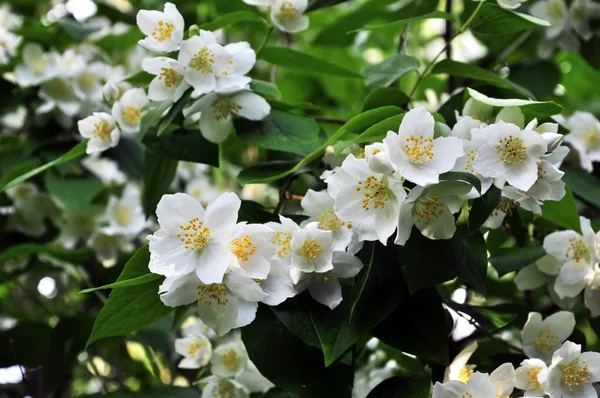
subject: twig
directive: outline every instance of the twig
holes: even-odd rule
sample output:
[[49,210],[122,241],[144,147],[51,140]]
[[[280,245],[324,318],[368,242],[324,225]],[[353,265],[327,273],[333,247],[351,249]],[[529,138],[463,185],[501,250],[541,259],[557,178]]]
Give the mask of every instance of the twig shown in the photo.
[[268,29],[265,36],[263,41],[259,47],[256,51],[256,54],[257,56],[263,51],[267,44],[271,36],[274,29],[274,26],[271,24]]

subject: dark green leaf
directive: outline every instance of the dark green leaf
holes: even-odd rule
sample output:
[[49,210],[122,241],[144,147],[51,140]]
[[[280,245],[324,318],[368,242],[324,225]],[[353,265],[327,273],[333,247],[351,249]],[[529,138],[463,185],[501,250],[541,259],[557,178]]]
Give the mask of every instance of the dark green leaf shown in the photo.
[[319,131],[319,125],[310,117],[289,113],[278,110],[272,110],[268,116],[260,121],[252,121],[245,119],[236,119],[235,126],[238,137],[249,144],[262,148],[291,152],[300,155],[306,155],[312,151],[317,144]]
[[20,244],[22,245],[13,246],[5,250],[0,253],[0,262],[19,257],[35,254],[41,254],[50,256],[60,260],[66,261],[74,264],[78,264],[82,263],[86,260],[94,253],[89,249],[73,249],[67,250],[39,244]]
[[106,394],[90,395],[83,396],[82,398],[200,398],[200,395],[195,388],[169,387],[163,388],[161,387],[153,391],[132,393],[134,392],[115,392]]
[[553,95],[554,89],[561,80],[561,73],[559,67],[550,60],[547,61],[538,61],[530,63],[528,62],[510,69],[510,80],[515,83],[531,91],[535,96],[541,100],[547,99]]
[[87,139],[78,144],[66,153],[58,158],[34,169],[27,172],[17,177],[6,183],[0,188],[0,193],[27,180],[32,177],[45,171],[55,166],[62,164],[66,162],[77,158],[84,155],[86,150],[87,144]]
[[360,74],[344,67],[334,64],[320,58],[291,49],[282,47],[267,47],[259,54],[259,58],[267,62],[286,68],[297,70],[308,73],[326,74],[331,75],[348,77],[363,78]]
[[204,138],[199,130],[188,130],[180,129],[159,137],[154,133],[149,133],[144,137],[143,142],[147,149],[153,153],[162,157],[177,160],[206,164],[219,167],[219,150],[218,145],[210,142]]
[[444,11],[436,10],[431,12],[416,16],[399,20],[392,22],[379,25],[372,25],[366,26],[362,28],[350,31],[350,32],[383,30],[396,29],[400,30],[402,28],[406,25],[415,22],[422,21],[428,19],[444,19],[450,21],[454,21],[455,19],[453,15]]
[[64,205],[69,209],[80,215],[84,215],[89,214],[90,205],[95,197],[104,189],[104,185],[98,180],[94,178],[71,178],[59,177],[51,171],[45,173],[45,185],[48,192],[52,197]]
[[23,365],[31,367],[42,365],[50,349],[52,330],[47,324],[40,322],[25,322],[21,321],[15,327],[0,332],[0,367],[6,367],[14,365]]
[[501,191],[493,185],[482,197],[476,198],[473,202],[469,216],[469,233],[472,234],[479,230],[481,227],[494,211],[500,203],[502,198]]
[[238,11],[222,15],[211,21],[200,25],[200,29],[213,31],[232,25],[243,22],[247,22],[260,23],[264,24],[268,26],[269,22],[260,15],[256,13],[248,11]]
[[156,207],[162,196],[168,192],[177,170],[178,161],[160,156],[146,150],[144,158],[144,181],[142,193],[142,206],[147,217],[155,213]]
[[366,77],[366,86],[371,89],[379,87],[386,87],[390,85],[406,74],[419,68],[420,63],[417,59],[404,54],[400,54],[399,53],[391,56],[379,64],[367,68],[364,73]]
[[276,222],[280,221],[277,215],[271,212],[268,212],[261,204],[251,201],[244,200],[242,201],[238,216],[239,222],[245,221],[249,223],[264,223],[272,221]]
[[570,188],[576,196],[590,204],[600,209],[600,180],[594,176],[588,173],[584,170],[580,168],[570,167],[563,167],[562,169],[565,173],[563,180]]
[[366,398],[430,398],[431,382],[431,375],[418,374],[413,376],[407,377],[396,376],[383,381],[374,388]]
[[237,177],[238,181],[242,185],[253,183],[266,183],[280,179],[288,175],[297,163],[296,161],[271,161],[253,165],[241,170]]
[[431,73],[434,74],[445,74],[453,76],[467,78],[485,82],[498,87],[509,89],[520,95],[532,99],[536,99],[533,93],[523,87],[497,75],[496,73],[489,71],[472,64],[463,63],[447,59],[441,61],[434,66]]
[[144,71],[140,71],[138,72],[133,74],[122,80],[125,82],[127,82],[132,84],[136,86],[144,86],[150,84],[150,83],[155,77],[155,75],[150,74]]
[[410,99],[405,93],[397,89],[389,87],[379,87],[369,93],[363,106],[363,112],[380,107],[393,106],[401,107],[407,104]]
[[318,9],[332,6],[340,3],[350,1],[348,0],[311,0],[308,5],[307,12],[309,12]]
[[[107,337],[120,336],[137,331],[165,317],[172,309],[164,305],[161,301],[158,294],[158,288],[161,283],[160,279],[155,281],[135,286],[130,286],[126,289],[114,289],[97,317],[91,334],[86,344],[86,348],[96,341]],[[117,282],[133,279],[149,273],[148,266],[150,255],[147,245],[137,251],[125,266]]]
[[502,276],[514,271],[517,271],[524,267],[533,263],[547,254],[542,246],[526,246],[524,247],[516,247],[499,249],[493,256],[489,258],[489,261],[498,272],[499,276]]
[[191,96],[193,89],[189,88],[182,96],[171,108],[167,114],[163,119],[158,129],[157,134],[160,138],[167,130],[176,117],[180,115],[183,109],[186,105]]
[[321,344],[314,325],[306,305],[312,298],[305,299],[304,295],[299,295],[290,299],[275,307],[270,308],[277,318],[285,327],[305,344],[309,346],[321,349]]
[[439,178],[440,181],[462,181],[467,183],[474,187],[478,192],[481,192],[481,182],[478,177],[470,173],[462,172],[447,172],[440,175]]
[[352,143],[362,143],[380,141],[385,137],[388,131],[398,131],[405,114],[403,113],[398,115],[390,117],[380,122],[375,124],[367,129],[365,131],[352,141]]
[[168,100],[163,101],[152,101],[146,104],[142,109],[143,115],[140,124],[140,129],[139,136],[142,141],[145,137],[148,132],[152,127],[161,117],[166,110],[172,105],[172,101]]
[[457,312],[461,312],[465,314],[483,328],[490,333],[492,333],[506,326],[517,318],[517,312],[511,311],[512,307],[504,307],[500,306],[496,307],[492,306],[476,306],[465,304],[460,304],[449,300],[446,304]]
[[162,278],[161,275],[149,273],[138,277],[109,284],[98,287],[85,289],[80,291],[79,294],[84,294],[89,293],[100,290],[109,289],[120,288],[130,286],[135,286],[147,283]]
[[489,3],[485,3],[469,27],[472,31],[479,33],[497,35],[504,35],[535,28],[542,26],[550,26],[550,22],[529,15],[516,12],[502,8],[495,4]]
[[282,95],[277,86],[273,83],[261,80],[253,79],[250,85],[251,90],[256,93],[266,98],[277,99],[281,99]]
[[542,217],[552,222],[561,227],[581,233],[581,229],[577,205],[569,186],[565,186],[566,192],[562,200],[558,201],[549,201],[551,200],[544,201],[542,208]]

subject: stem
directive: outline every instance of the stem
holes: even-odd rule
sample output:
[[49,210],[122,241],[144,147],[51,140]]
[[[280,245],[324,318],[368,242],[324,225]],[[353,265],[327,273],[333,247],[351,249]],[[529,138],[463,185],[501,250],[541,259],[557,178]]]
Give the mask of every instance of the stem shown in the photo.
[[274,29],[274,25],[269,25],[269,26],[263,41],[259,47],[256,51],[256,54],[257,56],[263,51],[267,44],[272,34]]
[[418,86],[422,81],[428,74],[441,55],[445,53],[451,44],[454,39],[465,31],[476,16],[479,12],[485,1],[479,2],[477,7],[467,20],[459,29],[449,40],[444,47],[434,58],[426,67],[422,74],[419,77],[409,96],[412,98]]
[[[446,43],[446,59],[452,59],[452,49],[450,45],[448,45],[452,37],[453,32],[452,31],[452,21],[446,19],[445,26],[444,39]],[[454,89],[455,84],[455,80],[453,76],[448,76],[448,92],[451,93]],[[446,0],[445,12],[452,14],[452,6],[453,8],[452,0]]]

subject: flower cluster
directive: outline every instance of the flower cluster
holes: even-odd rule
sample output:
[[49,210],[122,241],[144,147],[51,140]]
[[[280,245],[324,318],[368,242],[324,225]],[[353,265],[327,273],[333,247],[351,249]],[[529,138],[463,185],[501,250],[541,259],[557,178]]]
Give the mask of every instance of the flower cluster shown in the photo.
[[19,28],[22,24],[22,18],[19,16],[12,13],[6,4],[0,7],[0,65],[4,65],[9,63],[17,53],[17,50],[21,42],[22,38],[11,31],[11,30]]
[[565,141],[571,145],[577,152],[579,159],[580,166],[588,172],[593,172],[593,162],[600,162],[600,121],[592,114],[587,112],[578,111],[568,117],[556,117],[559,122],[570,130],[569,134],[565,136]]
[[247,4],[258,6],[265,6],[270,7],[270,16],[271,20],[276,27],[284,32],[295,33],[305,30],[309,27],[309,18],[303,14],[308,6],[308,0],[242,0]]
[[446,373],[444,383],[436,383],[433,390],[433,398],[462,398],[467,397],[502,398],[511,396],[515,388],[522,390],[525,396],[548,396],[552,398],[598,396],[592,384],[600,380],[600,352],[581,352],[581,346],[567,340],[573,332],[575,325],[575,319],[573,313],[564,311],[553,314],[544,320],[539,313],[531,312],[521,334],[523,351],[530,358],[523,361],[517,369],[510,363],[502,364],[490,374],[475,372],[475,366],[466,364],[477,347],[477,343],[471,344],[458,354]]

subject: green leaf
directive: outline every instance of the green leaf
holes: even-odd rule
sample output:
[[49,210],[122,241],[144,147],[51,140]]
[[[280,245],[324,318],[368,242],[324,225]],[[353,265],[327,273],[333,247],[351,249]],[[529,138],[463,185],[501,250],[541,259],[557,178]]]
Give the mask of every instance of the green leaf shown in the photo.
[[45,173],[45,185],[50,195],[71,210],[80,215],[84,215],[89,214],[90,205],[95,197],[104,189],[104,185],[98,180],[94,178],[71,178],[59,177],[51,171]]
[[306,306],[307,302],[313,298],[306,300],[302,294],[287,300],[275,307],[270,308],[277,318],[287,329],[304,343],[309,346],[321,349],[321,344],[314,326],[313,322]]
[[431,382],[431,374],[418,374],[409,377],[401,376],[392,377],[385,380],[376,386],[369,394],[366,398],[430,398]]
[[518,317],[517,313],[510,310],[513,308],[504,308],[500,306],[476,306],[465,304],[460,304],[450,300],[446,304],[454,310],[468,315],[471,319],[475,321],[483,328],[490,333],[493,333],[502,328],[508,325]]
[[472,234],[479,230],[485,222],[491,215],[501,202],[502,197],[501,190],[493,186],[481,197],[476,198],[473,202],[469,216],[468,226],[469,224],[469,233]]
[[348,0],[311,0],[308,5],[307,12],[313,11],[318,9],[332,6],[340,3],[350,1]]
[[313,398],[350,398],[353,379],[353,369],[349,366],[338,362],[328,367],[324,366],[323,355],[321,351],[306,345],[285,327],[265,305],[259,305],[256,318],[252,323],[242,329],[242,337],[250,358],[262,375],[279,387],[291,393]]
[[542,246],[537,245],[535,246],[530,246],[507,248],[501,248],[488,260],[494,267],[497,271],[500,277],[501,277],[511,272],[520,270],[522,268],[533,263],[546,255],[546,252]]
[[140,140],[144,139],[147,133],[152,127],[161,117],[166,110],[172,105],[172,101],[168,100],[163,101],[152,101],[147,103],[142,109],[143,115],[140,124],[140,130],[139,134]]
[[238,221],[240,222],[245,221],[249,223],[264,223],[272,221],[277,222],[279,221],[279,217],[275,214],[266,210],[261,204],[251,201],[243,200],[238,214]]
[[154,133],[149,133],[144,137],[143,142],[147,149],[153,153],[162,157],[177,160],[206,164],[218,167],[219,163],[219,150],[218,145],[206,140],[199,130],[192,130],[180,129],[159,137]]
[[6,367],[16,365],[34,367],[42,365],[50,349],[52,329],[45,323],[39,322],[19,321],[18,324],[10,329],[1,331],[0,336],[0,367]]
[[[162,281],[157,280],[136,286],[130,286],[126,289],[114,289],[97,317],[91,334],[86,345],[86,349],[96,341],[108,337],[120,336],[137,331],[163,318],[171,312],[172,308],[166,307],[159,299],[158,288]],[[133,279],[149,273],[148,266],[150,255],[148,247],[147,244],[137,251],[127,263],[116,282]]]
[[297,163],[296,161],[268,161],[270,162],[259,163],[248,167],[240,171],[237,177],[237,179],[241,185],[244,185],[254,183],[268,183],[283,178],[291,173],[294,168],[296,167]]
[[563,180],[570,188],[576,196],[590,204],[600,209],[600,180],[594,176],[588,173],[584,169],[573,167],[563,166],[562,169],[565,173]]
[[432,74],[443,74],[472,79],[485,82],[498,87],[509,89],[522,96],[529,98],[535,98],[534,94],[525,88],[507,79],[501,77],[495,73],[482,68],[476,65],[445,59],[436,64],[431,71]]
[[200,29],[212,31],[220,29],[236,24],[243,22],[261,23],[268,27],[269,22],[260,15],[260,14],[248,11],[237,11],[235,12],[229,13],[218,17],[212,21],[200,25],[199,27]]
[[98,287],[81,290],[78,294],[84,294],[89,293],[100,290],[109,289],[120,288],[130,286],[135,286],[147,283],[162,278],[161,275],[149,273],[138,277],[117,282],[105,285]]
[[558,201],[549,201],[551,200],[544,201],[542,208],[542,217],[552,222],[561,227],[581,233],[581,229],[579,215],[576,202],[568,185],[565,186],[566,192],[562,200]]
[[379,25],[369,25],[359,29],[355,29],[348,32],[348,33],[352,33],[360,31],[369,31],[382,30],[397,29],[399,30],[408,24],[428,19],[444,19],[450,21],[456,21],[453,15],[444,11],[439,10],[435,10],[424,14],[412,17],[399,20],[392,22]]
[[363,112],[373,109],[388,106],[394,106],[401,107],[407,104],[410,99],[405,93],[397,89],[389,87],[379,87],[372,91],[368,94],[362,109]]
[[300,71],[308,73],[324,74],[338,76],[362,78],[360,74],[344,67],[334,64],[320,58],[291,49],[282,47],[265,47],[258,57],[266,62],[286,68]]
[[0,262],[15,258],[22,256],[26,256],[36,254],[41,254],[50,256],[60,260],[75,264],[79,264],[84,262],[94,254],[90,249],[73,249],[67,250],[39,244],[22,244],[20,245],[13,246],[1,252],[0,253]]
[[366,77],[365,83],[368,88],[373,89],[379,87],[386,87],[390,85],[406,74],[419,68],[420,63],[416,58],[403,54],[398,53],[389,57],[379,64],[367,68],[364,73]]
[[281,99],[282,95],[277,86],[273,83],[261,80],[253,79],[250,84],[250,87],[252,91],[266,98]]
[[84,155],[86,150],[87,144],[87,140],[81,142],[74,147],[66,153],[58,158],[34,169],[27,172],[17,177],[6,183],[0,188],[0,193],[27,180],[32,177],[45,171],[53,167],[75,159]]
[[322,348],[326,368],[332,364],[349,350],[352,345],[354,345],[361,335],[350,319],[351,303],[349,299],[348,290],[344,289],[343,294],[345,298],[340,305],[333,310],[309,298],[309,312]]
[[200,398],[201,396],[195,388],[169,387],[160,387],[155,390],[144,392],[116,392],[82,396],[82,398]]
[[158,129],[157,134],[160,138],[167,130],[176,117],[180,115],[191,96],[194,88],[189,88],[175,104],[171,108],[167,114],[162,121]]
[[405,113],[403,113],[398,115],[390,117],[380,122],[375,124],[367,129],[361,134],[350,142],[355,144],[362,143],[380,141],[385,137],[388,131],[398,131],[401,123],[404,117]]
[[125,82],[131,83],[132,85],[139,86],[144,86],[150,84],[150,83],[156,76],[144,71],[139,71],[131,75],[122,80]]
[[541,120],[557,114],[561,113],[563,107],[553,102],[549,101],[545,102],[516,99],[497,99],[488,97],[471,88],[467,88],[468,94],[476,100],[496,107],[505,107],[518,106],[524,114],[526,120],[537,118]]
[[319,126],[315,120],[310,117],[285,112],[278,110],[272,110],[270,114],[262,120],[258,121],[252,121],[245,119],[239,119],[235,120],[235,126],[238,137],[247,143],[262,148],[289,152],[301,155],[306,155],[314,149],[318,142]]
[[462,181],[467,183],[474,187],[478,192],[481,192],[481,182],[478,177],[470,173],[462,172],[447,172],[440,175],[439,178],[440,181]]
[[177,170],[178,161],[160,156],[156,155],[146,149],[144,159],[144,181],[142,193],[142,206],[147,217],[155,213],[156,207],[162,196],[168,192]]
[[550,23],[542,19],[529,15],[505,9],[494,4],[485,3],[470,25],[469,28],[474,32],[493,35],[505,35],[542,26],[549,27]]
[[412,354],[422,359],[427,359],[443,365],[449,365],[449,336],[452,326],[447,320],[447,311],[443,308],[441,298],[435,288],[430,288],[405,297],[395,311],[385,320],[378,325],[373,331],[373,335],[389,345],[401,351]]

